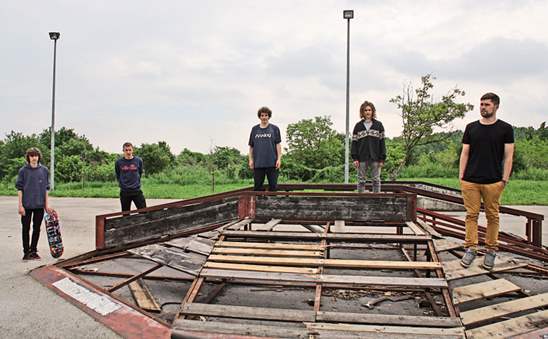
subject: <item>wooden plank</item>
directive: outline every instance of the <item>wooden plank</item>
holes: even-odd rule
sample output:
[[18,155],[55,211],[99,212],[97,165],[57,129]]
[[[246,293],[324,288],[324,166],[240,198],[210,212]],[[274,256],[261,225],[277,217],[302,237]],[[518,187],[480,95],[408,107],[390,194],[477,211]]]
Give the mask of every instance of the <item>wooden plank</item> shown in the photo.
[[270,308],[241,306],[221,305],[197,303],[187,304],[183,309],[182,313],[194,315],[198,315],[218,317],[271,320],[297,322],[314,321],[314,311],[291,309]]
[[323,252],[319,251],[310,251],[288,250],[282,250],[260,249],[231,248],[216,248],[211,252],[214,254],[226,254],[249,255],[260,255],[276,257],[323,257]]
[[468,339],[479,338],[505,338],[533,331],[540,328],[544,328],[548,326],[548,310],[546,310],[519,317],[473,329],[465,331]]
[[487,271],[481,266],[483,261],[483,257],[478,257],[468,268],[464,268],[460,263],[460,260],[456,260],[443,262],[444,272],[447,280],[452,280],[486,274],[506,271],[526,266],[526,263],[521,263],[515,259],[510,257],[503,257],[497,258],[495,266],[491,271]]
[[148,288],[144,283],[142,279],[138,280],[130,283],[128,286],[135,301],[137,305],[142,309],[146,311],[153,312],[161,312],[161,307],[153,296]]
[[404,334],[427,335],[436,335],[441,337],[448,336],[458,336],[464,339],[464,330],[462,327],[454,328],[439,328],[421,327],[399,326],[360,325],[352,324],[317,323],[304,323],[309,330],[332,330],[339,331],[362,332],[372,332],[388,334]]
[[315,244],[300,244],[278,243],[273,243],[251,242],[240,242],[225,241],[221,242],[217,242],[215,245],[217,247],[226,247],[249,248],[267,249],[292,250],[297,250],[318,251],[322,250],[322,246]]
[[[274,337],[289,338],[308,338],[308,331],[301,326],[292,326],[288,324],[283,326],[265,325],[238,323],[232,323],[216,321],[205,321],[181,319],[176,319],[173,324],[173,331],[172,335],[176,335],[179,333],[185,333],[185,331],[193,331],[229,334],[237,334],[251,336],[265,337],[270,338]],[[187,337],[183,335],[182,337]]]
[[[201,276],[208,277],[233,279],[270,281],[274,282],[279,281],[310,283],[321,283],[325,285],[335,285],[386,286],[414,287],[425,288],[447,288],[447,282],[442,278],[421,278],[399,277],[375,276],[334,275],[326,274],[295,274],[276,272],[266,273],[241,271],[226,269],[215,269],[209,267],[202,270]],[[207,265],[215,263],[207,263]]]
[[412,230],[415,235],[424,235],[426,234],[424,230],[420,227],[416,225],[413,221],[410,221],[406,222],[407,227],[408,227]]
[[314,274],[319,272],[318,268],[293,267],[283,266],[261,265],[235,264],[227,263],[209,262],[204,263],[204,268],[211,268],[231,270],[255,271],[266,272],[280,272],[293,273]]
[[347,268],[380,269],[438,269],[442,267],[440,262],[419,262],[397,261],[382,261],[362,260],[340,259],[323,259],[301,258],[278,258],[222,255],[215,255],[213,254],[209,256],[208,261],[254,264],[281,265],[280,266],[288,265],[291,266],[317,266]]
[[325,238],[330,241],[371,242],[382,242],[425,243],[432,238],[428,235],[419,236],[415,235],[387,235],[383,234],[379,235],[375,234],[357,237],[351,234],[333,234],[329,233],[325,235],[317,233],[303,232],[272,232],[250,231],[236,231],[228,230],[223,232],[224,235],[228,237],[253,238],[266,238],[270,240],[277,239],[295,239],[312,241],[314,240],[318,241]]
[[346,227],[338,229],[334,228],[331,229],[333,233],[344,234],[379,234],[394,235],[395,233],[394,229],[390,230],[380,230],[378,226],[373,227],[369,226],[346,226]]
[[530,310],[548,305],[548,293],[541,294],[519,299],[492,305],[460,313],[461,318],[464,325],[467,326],[491,319],[500,317],[523,311]]
[[265,226],[266,231],[272,231],[276,225],[278,225],[281,221],[281,219],[272,219],[267,223],[266,222]]
[[452,241],[445,239],[436,239],[432,241],[434,241],[434,245],[436,252],[440,252],[464,247],[462,242],[458,242]]
[[164,244],[182,249],[186,251],[190,251],[206,255],[209,255],[213,247],[215,242],[209,239],[198,237],[197,235],[193,235],[193,236],[174,239],[169,241]]
[[495,280],[491,280],[475,284],[457,287],[452,290],[453,300],[455,305],[461,304],[466,302],[488,298],[496,297],[497,296],[519,291],[522,289],[513,283],[505,279],[497,279]]
[[132,253],[155,262],[160,263],[177,270],[196,276],[199,272],[203,264],[206,260],[206,256],[190,252],[185,252],[185,251],[175,247],[166,247],[158,244],[154,244],[128,250],[128,251]]
[[393,315],[383,314],[359,313],[329,312],[325,312],[319,311],[315,320],[325,322],[339,322],[346,323],[369,324],[389,325],[408,326],[414,326],[418,325],[426,327],[461,327],[462,324],[459,318],[424,316]]
[[416,222],[428,233],[434,237],[439,238],[444,238],[443,235],[442,235],[431,226],[422,220],[418,218],[417,217]]
[[343,232],[345,228],[345,221],[343,220],[335,220],[333,227],[332,225],[330,231],[333,232]]
[[241,230],[242,229],[253,221],[253,219],[248,218],[244,218],[244,219],[231,226],[230,225],[227,229],[237,230]]

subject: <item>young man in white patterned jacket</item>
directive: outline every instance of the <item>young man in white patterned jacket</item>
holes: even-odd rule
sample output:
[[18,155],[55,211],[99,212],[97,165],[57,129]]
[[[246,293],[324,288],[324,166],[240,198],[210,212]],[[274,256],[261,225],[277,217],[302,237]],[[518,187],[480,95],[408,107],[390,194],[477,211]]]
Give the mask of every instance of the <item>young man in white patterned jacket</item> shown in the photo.
[[351,154],[354,164],[358,171],[358,181],[357,188],[360,193],[365,192],[365,185],[367,178],[367,170],[371,168],[372,191],[377,193],[381,191],[380,173],[386,159],[386,151],[384,129],[383,125],[380,121],[376,119],[376,110],[374,104],[365,100],[360,109],[360,114],[361,120],[354,126],[352,141]]

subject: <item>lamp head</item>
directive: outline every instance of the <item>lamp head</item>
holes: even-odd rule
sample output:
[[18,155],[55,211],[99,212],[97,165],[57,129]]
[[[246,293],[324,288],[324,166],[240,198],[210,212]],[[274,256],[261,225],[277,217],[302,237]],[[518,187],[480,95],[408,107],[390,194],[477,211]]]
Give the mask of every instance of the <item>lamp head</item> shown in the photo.
[[343,13],[343,18],[346,19],[353,19],[354,17],[354,11],[352,10],[344,10]]
[[55,40],[59,39],[60,35],[60,33],[58,32],[49,32],[49,35],[51,40]]

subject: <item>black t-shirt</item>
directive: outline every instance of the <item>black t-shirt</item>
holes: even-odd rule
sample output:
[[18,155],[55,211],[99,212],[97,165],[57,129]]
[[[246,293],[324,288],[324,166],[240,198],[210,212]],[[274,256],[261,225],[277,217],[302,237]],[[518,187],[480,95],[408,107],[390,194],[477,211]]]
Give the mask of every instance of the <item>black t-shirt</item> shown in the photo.
[[470,145],[469,158],[464,173],[463,180],[476,183],[485,184],[493,183],[502,180],[504,153],[504,144],[514,144],[514,138],[513,129],[511,125],[501,120],[497,120],[494,124],[488,125],[483,125],[478,120],[467,125],[463,136],[462,143]]
[[281,134],[279,128],[273,124],[269,124],[266,128],[262,128],[258,125],[254,126],[251,131],[248,145],[253,147],[253,152],[254,168],[266,168],[275,167],[277,156],[276,145],[281,142]]

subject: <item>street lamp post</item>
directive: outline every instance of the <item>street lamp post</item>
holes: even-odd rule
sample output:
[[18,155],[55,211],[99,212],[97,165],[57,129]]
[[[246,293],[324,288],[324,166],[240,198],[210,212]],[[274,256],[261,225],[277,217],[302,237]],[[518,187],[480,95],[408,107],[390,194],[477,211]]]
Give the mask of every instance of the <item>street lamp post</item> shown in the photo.
[[347,57],[346,80],[346,124],[345,147],[345,183],[348,184],[349,180],[349,150],[350,146],[349,117],[349,85],[350,83],[349,78],[350,48],[350,19],[354,18],[354,10],[343,10],[343,18],[347,20]]
[[52,116],[50,134],[51,132],[51,146],[50,169],[50,173],[51,179],[50,184],[50,188],[53,192],[54,188],[55,162],[55,90],[56,68],[56,43],[60,36],[60,32],[49,32],[50,39],[54,41],[54,47],[53,70],[53,74],[52,97]]

